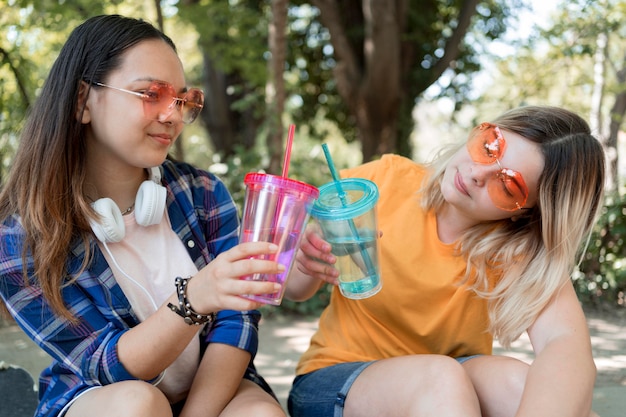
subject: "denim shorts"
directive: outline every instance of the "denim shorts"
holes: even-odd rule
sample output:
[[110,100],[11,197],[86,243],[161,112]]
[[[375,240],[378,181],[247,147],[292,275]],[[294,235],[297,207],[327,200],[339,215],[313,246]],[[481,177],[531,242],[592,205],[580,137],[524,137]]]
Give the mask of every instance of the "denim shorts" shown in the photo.
[[317,370],[307,374],[296,376],[288,398],[288,410],[291,417],[342,417],[345,399],[350,388],[355,380],[365,368],[375,362],[349,362],[331,366]]
[[[348,392],[356,379],[365,369],[375,361],[368,362],[351,362],[339,364],[320,369],[307,374],[300,375],[295,378],[288,399],[288,410],[291,417],[343,417],[343,409]],[[455,358],[458,362],[462,363],[479,355]]]

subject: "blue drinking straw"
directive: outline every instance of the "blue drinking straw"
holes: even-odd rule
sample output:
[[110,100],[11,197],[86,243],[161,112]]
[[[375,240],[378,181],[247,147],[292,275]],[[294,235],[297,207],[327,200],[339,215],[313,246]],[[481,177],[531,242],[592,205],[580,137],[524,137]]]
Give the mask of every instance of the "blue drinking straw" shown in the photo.
[[[337,190],[338,196],[343,207],[346,207],[348,204],[345,193],[341,185],[340,178],[337,172],[328,148],[327,144],[322,144],[322,147],[332,178]],[[349,226],[352,233],[357,240],[360,250],[361,256],[362,256],[369,274],[375,272],[374,266],[365,245],[361,240],[356,227],[352,219],[347,219]]]

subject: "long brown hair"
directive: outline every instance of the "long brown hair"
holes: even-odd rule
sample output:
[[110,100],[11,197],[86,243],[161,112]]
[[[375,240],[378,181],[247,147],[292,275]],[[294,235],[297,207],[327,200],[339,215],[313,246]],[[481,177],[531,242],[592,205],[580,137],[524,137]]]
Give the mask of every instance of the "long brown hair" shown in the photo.
[[[61,296],[61,289],[72,277],[66,265],[70,249],[77,239],[83,243],[86,254],[81,270],[88,266],[92,253],[90,243],[92,234],[88,220],[94,213],[83,192],[85,177],[85,140],[80,120],[83,109],[79,107],[79,86],[105,79],[107,74],[121,65],[122,55],[127,49],[144,40],[162,39],[176,50],[172,40],[147,22],[117,15],[104,15],[91,18],[73,30],[55,62],[24,127],[8,178],[0,193],[0,219],[4,221],[10,216],[18,215],[25,232],[23,252],[24,284],[39,285],[46,300],[57,313],[70,320],[74,319]],[[33,256],[34,270],[30,279],[26,268],[28,255]]]

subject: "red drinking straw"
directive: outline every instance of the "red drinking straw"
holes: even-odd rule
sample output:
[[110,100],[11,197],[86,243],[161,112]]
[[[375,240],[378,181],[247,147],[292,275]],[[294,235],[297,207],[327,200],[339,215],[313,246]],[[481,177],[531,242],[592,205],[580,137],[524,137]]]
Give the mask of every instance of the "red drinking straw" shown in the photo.
[[289,128],[288,137],[284,159],[283,164],[282,177],[287,178],[289,167],[290,162],[291,152],[295,130],[295,125],[291,124]]

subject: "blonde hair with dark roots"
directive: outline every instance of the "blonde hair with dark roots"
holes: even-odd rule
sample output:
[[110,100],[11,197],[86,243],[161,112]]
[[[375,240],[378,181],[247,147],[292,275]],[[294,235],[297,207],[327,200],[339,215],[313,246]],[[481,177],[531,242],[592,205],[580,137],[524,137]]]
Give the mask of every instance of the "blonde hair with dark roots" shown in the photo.
[[[602,201],[605,170],[605,158],[603,148],[597,139],[591,135],[588,124],[576,114],[560,108],[545,106],[526,106],[506,112],[492,122],[501,128],[518,134],[540,145],[545,162],[538,184],[538,201],[534,207],[513,218],[479,224],[466,231],[459,242],[458,249],[468,264],[463,282],[468,282],[473,290],[489,301],[490,331],[504,346],[508,346],[530,327],[540,313],[570,277],[583,248],[583,243],[590,234]],[[424,185],[422,203],[425,209],[439,210],[444,204],[440,183],[448,161],[460,146],[443,153],[430,164],[431,174]],[[489,280],[490,273],[498,277],[495,283]]]

